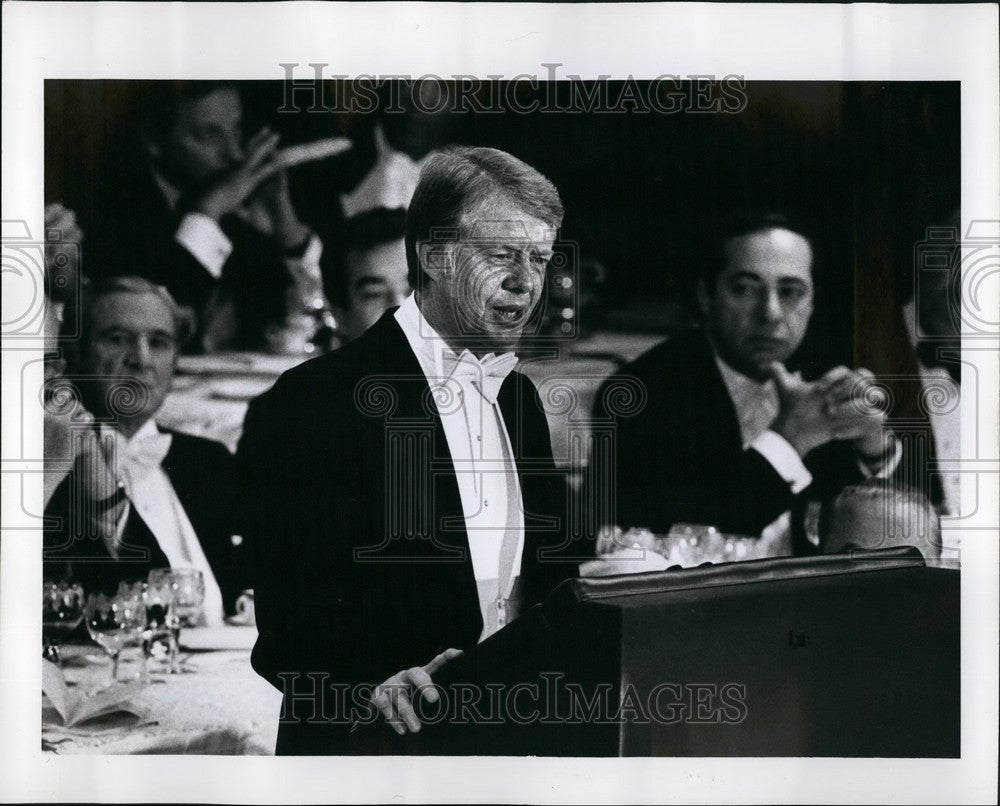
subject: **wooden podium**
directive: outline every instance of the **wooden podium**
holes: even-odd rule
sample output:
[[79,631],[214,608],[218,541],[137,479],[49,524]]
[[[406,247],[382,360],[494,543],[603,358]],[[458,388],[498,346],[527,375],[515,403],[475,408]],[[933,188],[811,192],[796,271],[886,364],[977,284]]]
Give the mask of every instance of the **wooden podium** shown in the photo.
[[685,570],[566,581],[541,603],[441,672],[437,680],[442,696],[438,704],[419,704],[427,721],[421,732],[400,739],[380,723],[359,731],[357,752],[439,755],[959,757],[960,751],[959,571],[926,566],[917,549],[904,548],[839,555],[726,564]]

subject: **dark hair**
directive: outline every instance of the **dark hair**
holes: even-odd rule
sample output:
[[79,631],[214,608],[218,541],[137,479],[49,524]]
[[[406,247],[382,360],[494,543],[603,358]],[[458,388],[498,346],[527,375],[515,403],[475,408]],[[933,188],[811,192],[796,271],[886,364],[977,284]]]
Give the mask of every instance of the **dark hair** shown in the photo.
[[772,229],[785,229],[800,235],[812,245],[812,239],[806,228],[801,222],[793,220],[783,212],[766,208],[740,208],[726,212],[716,222],[708,241],[712,246],[701,263],[698,274],[709,292],[713,291],[715,278],[725,268],[727,260],[726,244],[733,239]]
[[398,240],[404,237],[407,213],[405,208],[390,208],[378,207],[361,213],[345,221],[345,251],[370,249],[378,245]]
[[558,192],[552,183],[538,171],[510,154],[493,148],[455,147],[433,154],[424,165],[407,214],[405,238],[409,281],[414,290],[420,288],[422,271],[417,250],[417,244],[445,234],[439,230],[455,230],[454,235],[448,235],[447,239],[459,238],[465,215],[489,200],[506,197],[524,212],[556,229],[562,224],[563,208]]
[[79,339],[70,342],[69,356],[78,361],[80,357],[80,351],[88,345],[91,334],[92,325],[91,320],[94,307],[99,299],[110,294],[119,293],[146,294],[158,297],[170,311],[174,325],[174,334],[179,350],[194,332],[194,319],[190,311],[177,305],[169,291],[164,287],[138,276],[109,276],[84,283],[81,290],[80,301],[80,328]]
[[405,208],[390,208],[378,207],[359,214],[345,221],[342,238],[343,247],[339,256],[329,272],[330,279],[325,287],[332,303],[346,308],[349,304],[350,266],[350,254],[357,251],[364,251],[386,243],[397,241],[405,236],[406,214]]
[[136,101],[136,113],[139,135],[143,140],[151,142],[162,142],[173,128],[178,111],[183,104],[201,99],[220,89],[232,89],[239,92],[238,85],[233,81],[205,80],[157,80],[142,82]]
[[838,492],[823,501],[818,520],[817,529],[821,548],[825,545],[829,536],[831,523],[834,511],[839,507],[852,501],[864,500],[892,504],[905,504],[920,508],[926,517],[930,527],[927,542],[933,545],[940,546],[941,532],[939,515],[929,497],[915,487],[891,478],[871,477],[843,488]]

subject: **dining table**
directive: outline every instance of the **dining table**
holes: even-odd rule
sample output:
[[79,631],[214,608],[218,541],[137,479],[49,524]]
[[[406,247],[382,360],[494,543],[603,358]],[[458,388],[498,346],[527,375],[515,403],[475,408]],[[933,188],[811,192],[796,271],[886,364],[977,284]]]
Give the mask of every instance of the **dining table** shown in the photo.
[[257,632],[253,626],[227,626],[183,628],[180,637],[178,673],[171,673],[168,660],[154,655],[147,660],[147,674],[142,671],[143,649],[138,645],[124,648],[115,683],[108,686],[112,659],[96,644],[83,639],[59,647],[60,666],[43,659],[42,750],[56,754],[163,754],[270,755],[274,753],[282,694],[252,670],[249,655]]

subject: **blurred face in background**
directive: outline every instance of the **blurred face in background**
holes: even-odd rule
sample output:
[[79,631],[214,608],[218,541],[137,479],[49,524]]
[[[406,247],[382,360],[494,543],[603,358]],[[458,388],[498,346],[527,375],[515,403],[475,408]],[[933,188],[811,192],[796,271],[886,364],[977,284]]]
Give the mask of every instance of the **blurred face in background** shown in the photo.
[[806,238],[785,228],[772,228],[729,239],[724,245],[725,265],[715,277],[711,288],[702,280],[698,290],[699,304],[713,345],[725,362],[741,373],[759,379],[768,378],[768,366],[775,361],[784,363],[799,347],[805,335],[813,310],[812,251]]
[[164,176],[185,192],[207,186],[242,163],[244,158],[242,125],[243,109],[239,94],[235,87],[221,87],[204,96],[184,99],[179,103],[171,131],[157,135],[155,141],[147,142],[147,148]]
[[87,335],[78,370],[84,375],[95,376],[88,381],[98,399],[89,403],[95,414],[116,416],[123,431],[128,434],[154,415],[161,407],[170,389],[178,355],[176,326],[172,313],[164,301],[153,293],[111,292],[95,299],[88,312]]
[[348,308],[341,313],[342,330],[349,340],[357,338],[376,322],[386,310],[399,305],[410,294],[404,239],[400,239],[377,245],[367,249],[354,249],[347,251],[346,262],[348,278],[347,296]]

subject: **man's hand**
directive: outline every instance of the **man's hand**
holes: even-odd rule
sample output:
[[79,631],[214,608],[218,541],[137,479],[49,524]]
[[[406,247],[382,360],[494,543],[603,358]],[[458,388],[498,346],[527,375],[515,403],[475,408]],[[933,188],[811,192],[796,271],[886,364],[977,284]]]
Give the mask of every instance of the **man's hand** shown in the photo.
[[93,425],[94,419],[80,401],[62,389],[55,394],[61,398],[48,400],[44,408],[43,430],[45,469],[45,502],[71,470],[75,469],[84,495],[91,501],[103,501],[113,495],[117,488],[114,440],[102,438]]
[[780,362],[774,362],[769,369],[776,385],[779,399],[779,413],[770,429],[786,439],[801,457],[805,457],[808,453],[835,438],[827,410],[826,390],[841,381],[849,370],[842,366],[831,370],[818,380],[810,383],[803,381],[798,374],[791,375]]
[[66,302],[73,300],[76,294],[79,282],[80,243],[83,237],[83,232],[76,220],[75,213],[56,201],[46,206],[44,212],[45,241],[44,257],[47,286],[47,293],[53,301]]
[[43,406],[43,452],[45,463],[45,500],[47,504],[50,496],[72,469],[75,473],[84,496],[91,501],[105,501],[115,494],[118,487],[115,447],[115,440],[100,434],[94,425],[94,417],[72,392],[64,387],[55,391]]
[[88,411],[75,399],[62,402],[65,406],[48,400],[43,408],[43,452],[45,469],[44,474],[44,500],[46,505],[54,492],[70,472],[76,460],[73,423],[86,426],[94,420]]
[[287,251],[302,247],[311,233],[310,229],[300,220],[292,204],[286,170],[279,170],[259,185],[251,200],[251,223],[262,218],[266,223],[264,229],[267,234],[272,234],[282,249]]
[[852,442],[861,458],[869,463],[883,460],[890,445],[891,437],[885,426],[886,411],[888,401],[886,395],[877,385],[873,373],[863,368],[852,372],[826,390],[826,409],[835,438]]
[[246,147],[246,155],[242,164],[222,179],[195,203],[194,209],[218,221],[223,217],[238,210],[262,182],[275,173],[278,169],[273,157],[280,136],[265,128],[251,138]]
[[431,676],[451,661],[463,654],[461,650],[450,648],[441,653],[425,666],[407,669],[392,676],[377,688],[373,701],[384,716],[389,725],[400,735],[410,732],[419,732],[421,725],[412,704],[415,695],[424,696],[431,703],[437,702],[439,696],[433,685]]

